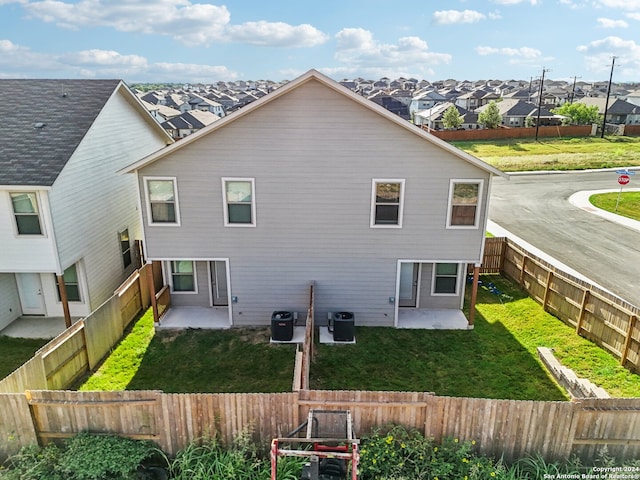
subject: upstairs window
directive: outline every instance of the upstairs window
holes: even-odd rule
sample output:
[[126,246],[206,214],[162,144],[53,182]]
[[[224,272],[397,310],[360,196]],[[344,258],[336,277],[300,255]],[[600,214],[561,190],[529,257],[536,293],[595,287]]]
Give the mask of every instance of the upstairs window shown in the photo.
[[435,265],[434,273],[433,292],[434,294],[449,295],[453,295],[457,294],[458,286],[458,264],[454,263],[439,263]]
[[255,183],[253,178],[222,178],[223,190],[224,216],[224,222],[225,226],[256,226],[255,199]]
[[147,211],[150,225],[179,225],[179,215],[176,178],[145,178],[145,187],[147,199]]
[[38,205],[37,196],[36,192],[19,193],[10,193],[11,201],[16,224],[17,231],[19,235],[43,235]]
[[447,227],[460,228],[477,228],[479,221],[479,209],[483,182],[476,180],[471,181],[465,180],[452,180],[450,185],[449,208]]
[[372,185],[371,227],[402,227],[402,222],[404,187],[404,180],[374,179]]
[[[64,271],[63,276],[67,298],[69,302],[81,302],[80,286],[76,264],[73,264]],[[61,301],[60,287],[58,277],[54,275],[55,277],[56,288],[58,300]]]

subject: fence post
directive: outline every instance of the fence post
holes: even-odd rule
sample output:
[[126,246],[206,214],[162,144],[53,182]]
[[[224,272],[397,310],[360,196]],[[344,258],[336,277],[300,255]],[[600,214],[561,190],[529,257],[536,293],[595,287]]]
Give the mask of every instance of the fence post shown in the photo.
[[627,329],[624,346],[621,353],[621,357],[620,362],[623,367],[625,364],[632,336],[634,326],[638,319],[637,315],[631,314],[629,316],[629,328]]
[[523,253],[522,266],[521,266],[519,282],[520,286],[524,289],[524,280],[526,268],[526,262],[528,258],[528,256],[527,255]]
[[147,276],[150,298],[153,314],[155,324],[159,324],[159,317],[157,303],[154,280],[153,275],[153,271],[152,264],[147,263]]
[[475,264],[473,271],[473,277],[471,298],[469,314],[468,325],[473,328],[474,325],[475,313],[478,287],[478,283],[480,267],[480,264]]
[[543,301],[543,310],[547,311],[547,306],[550,288],[553,277],[553,270],[550,269],[548,272],[545,288],[545,291]]
[[586,305],[587,305],[590,294],[590,290],[586,289],[585,288],[579,314],[577,321],[576,330],[576,334],[580,335],[580,332],[586,311]]

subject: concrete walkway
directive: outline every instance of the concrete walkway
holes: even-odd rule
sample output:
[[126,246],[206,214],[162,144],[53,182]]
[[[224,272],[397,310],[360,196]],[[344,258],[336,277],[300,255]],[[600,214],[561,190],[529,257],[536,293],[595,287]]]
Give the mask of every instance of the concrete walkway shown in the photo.
[[[52,339],[66,330],[64,317],[21,316],[0,332],[0,336],[4,336],[18,338],[31,338]],[[72,323],[78,322],[79,318],[72,318]]]

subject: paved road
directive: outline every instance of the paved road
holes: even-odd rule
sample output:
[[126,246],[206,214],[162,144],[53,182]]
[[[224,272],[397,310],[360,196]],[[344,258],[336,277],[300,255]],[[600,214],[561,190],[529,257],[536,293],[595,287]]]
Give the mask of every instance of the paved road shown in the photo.
[[[510,180],[496,177],[492,183],[489,217],[495,223],[607,289],[634,304],[640,306],[640,232],[597,216],[569,203],[569,197],[579,191],[609,189],[617,189],[617,174],[611,170],[610,171],[512,175]],[[640,171],[632,179],[630,187],[640,187]]]

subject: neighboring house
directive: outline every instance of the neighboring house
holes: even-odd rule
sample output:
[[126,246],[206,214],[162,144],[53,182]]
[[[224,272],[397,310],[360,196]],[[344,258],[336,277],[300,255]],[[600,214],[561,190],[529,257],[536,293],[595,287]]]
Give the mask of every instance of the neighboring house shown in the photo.
[[584,97],[574,103],[582,103],[588,106],[597,106],[599,111],[600,115],[604,115],[606,105],[606,122],[613,124],[620,124],[635,125],[640,123],[640,106],[621,99],[610,98],[607,106],[606,103],[606,97]]
[[181,114],[166,121],[162,122],[161,126],[176,140],[181,139],[191,134],[192,134],[219,119],[220,117],[208,111],[192,110]]
[[219,103],[215,101],[197,94],[191,94],[187,103],[186,101],[185,103],[190,106],[190,110],[194,111],[196,110],[200,111],[209,112],[219,117],[225,116],[225,111],[223,106]]
[[410,115],[413,115],[415,112],[428,109],[433,107],[437,104],[446,101],[446,97],[433,90],[423,92],[413,97],[410,103],[409,108]]
[[480,128],[478,121],[478,114],[467,110],[451,102],[444,102],[426,110],[416,112],[414,115],[414,124],[430,130],[443,130],[445,129],[443,120],[444,114],[448,108],[453,105],[457,109],[458,113],[463,117],[463,122],[460,128],[465,129],[476,129]]
[[500,99],[500,94],[495,92],[482,89],[478,89],[465,94],[461,95],[456,99],[455,103],[466,110],[475,111],[481,107],[488,104],[492,101],[496,101]]
[[268,325],[275,310],[297,311],[303,319],[309,306],[309,282],[315,282],[315,321],[325,323],[329,312],[352,311],[359,325],[402,326],[406,315],[437,312],[445,325],[449,313],[466,323],[462,311],[468,266],[482,262],[491,178],[501,171],[435,137],[312,69],[297,79],[198,132],[129,166],[122,172],[135,173],[139,183],[147,260],[162,262],[165,281],[170,289],[171,317],[187,306],[190,318],[206,318],[209,326],[221,315],[226,325]]
[[[504,99],[496,104],[502,119],[501,124],[506,127],[522,127],[527,126],[526,121],[528,117],[534,125],[540,118],[540,125],[560,125],[565,117],[554,114],[544,107],[538,108],[538,106],[532,103],[517,99]],[[475,111],[479,114],[489,107],[486,105]]]
[[169,119],[180,115],[180,111],[172,108],[165,105],[159,104],[152,104],[146,101],[141,99],[141,102],[157,122],[161,123]]
[[0,80],[0,117],[12,120],[6,124],[0,139],[0,309],[0,330],[22,315],[55,316],[76,317],[85,316],[111,296],[114,290],[132,271],[137,257],[134,240],[142,238],[135,180],[115,173],[122,167],[171,143],[171,139],[124,83],[118,80],[18,80]]

